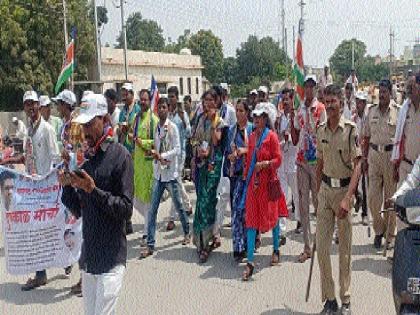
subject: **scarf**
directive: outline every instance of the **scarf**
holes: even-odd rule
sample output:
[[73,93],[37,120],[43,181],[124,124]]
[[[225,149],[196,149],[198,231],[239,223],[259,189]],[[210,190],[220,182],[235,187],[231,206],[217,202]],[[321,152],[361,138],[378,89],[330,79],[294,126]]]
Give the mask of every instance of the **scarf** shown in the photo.
[[402,106],[402,108],[400,109],[397,121],[396,131],[394,139],[394,144],[392,153],[391,157],[391,161],[395,163],[400,161],[401,160],[404,153],[403,147],[404,143],[403,138],[404,134],[403,134],[405,122],[409,108],[410,104],[411,103],[409,98],[407,98]]
[[98,140],[94,147],[90,147],[85,151],[84,155],[85,159],[89,159],[95,156],[98,151],[100,147],[103,143],[112,143],[113,141],[113,128],[110,126],[108,126],[104,128],[104,133],[102,137]]

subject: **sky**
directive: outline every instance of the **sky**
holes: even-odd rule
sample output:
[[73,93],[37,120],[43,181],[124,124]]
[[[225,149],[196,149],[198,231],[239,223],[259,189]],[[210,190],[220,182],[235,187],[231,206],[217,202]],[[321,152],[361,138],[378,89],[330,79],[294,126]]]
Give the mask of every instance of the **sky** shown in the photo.
[[[397,56],[403,53],[404,46],[412,46],[415,39],[420,37],[420,0],[307,0],[304,8],[305,30],[303,36],[304,64],[321,67],[328,63],[328,59],[342,40],[356,38],[365,42],[368,54],[386,56],[389,52],[391,26],[395,33],[395,52]],[[237,48],[251,35],[256,35],[260,38],[271,35],[275,40],[280,40],[281,28],[281,0],[127,0],[124,8],[126,17],[139,10],[144,18],[156,20],[162,28],[165,39],[169,37],[174,41],[188,28],[194,33],[201,29],[209,29],[222,40],[225,56],[235,56]],[[97,5],[105,5],[108,10],[109,21],[102,33],[102,43],[114,44],[121,29],[120,9],[116,7],[121,0],[96,0]],[[284,0],[285,12],[285,25],[287,29],[287,52],[292,57],[293,38],[292,29],[294,25],[296,30],[300,16],[299,0]]]

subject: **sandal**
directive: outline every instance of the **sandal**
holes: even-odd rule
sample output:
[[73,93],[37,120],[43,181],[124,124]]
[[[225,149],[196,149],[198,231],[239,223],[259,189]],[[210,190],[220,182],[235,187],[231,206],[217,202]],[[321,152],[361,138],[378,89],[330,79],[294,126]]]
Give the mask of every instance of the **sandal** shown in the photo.
[[255,246],[255,250],[259,249],[261,247],[262,243],[261,238],[261,234],[258,234],[256,237]]
[[220,236],[216,236],[218,237],[214,237],[213,240],[212,244],[210,246],[212,251],[213,250],[214,250],[220,247],[221,245],[221,243]]
[[209,253],[207,251],[203,250],[200,253],[199,258],[199,262],[202,263],[206,263],[208,259]]
[[254,265],[251,263],[247,263],[245,267],[245,269],[243,273],[242,278],[243,281],[247,281],[252,277],[254,269]]
[[303,263],[307,260],[311,258],[311,254],[307,252],[303,251],[305,252],[303,252],[299,255],[298,260],[299,263]]
[[191,238],[189,234],[186,234],[184,237],[183,242],[182,240],[182,245],[184,246],[189,244],[191,240]]
[[148,248],[145,249],[140,252],[140,254],[139,259],[143,259],[148,257],[152,255],[153,255],[153,249],[152,249],[148,247]]
[[280,253],[279,255],[279,250],[274,250],[271,258],[271,266],[275,266],[279,264],[280,256],[279,258]]

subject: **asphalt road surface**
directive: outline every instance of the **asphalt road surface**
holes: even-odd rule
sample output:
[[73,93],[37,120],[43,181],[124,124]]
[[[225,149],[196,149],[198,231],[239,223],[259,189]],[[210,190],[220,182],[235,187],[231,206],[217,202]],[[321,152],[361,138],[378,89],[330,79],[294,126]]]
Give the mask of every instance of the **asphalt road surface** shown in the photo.
[[[143,223],[142,217],[135,211],[133,218],[135,233],[128,237],[128,262],[123,285],[118,303],[117,314],[260,314],[264,315],[281,314],[318,314],[321,310],[319,268],[315,259],[310,300],[305,303],[305,293],[310,261],[300,265],[296,260],[303,247],[301,235],[296,235],[293,231],[295,224],[293,220],[288,222],[287,244],[280,248],[280,265],[271,268],[270,261],[272,251],[271,240],[271,232],[263,235],[263,243],[255,257],[256,269],[253,278],[248,283],[240,281],[244,264],[236,265],[232,256],[231,229],[225,225],[222,232],[222,247],[211,254],[207,263],[200,265],[194,245],[182,246],[182,229],[178,221],[174,231],[166,232],[166,221],[170,205],[169,201],[162,203],[158,218],[157,247],[154,255],[143,260],[138,260],[140,248],[139,241],[139,231]],[[63,277],[64,271],[60,269],[48,270],[48,285],[30,292],[22,292],[19,287],[27,280],[27,276],[12,276],[6,274],[3,241],[0,236],[0,314],[14,315],[25,314],[83,314],[82,298],[70,295],[69,288],[79,280],[79,272],[76,264],[69,279]],[[372,246],[373,238],[367,238],[367,228],[360,224],[360,215],[353,215],[352,292],[352,313],[357,315],[388,314],[395,314],[391,290],[391,264],[378,252]],[[337,296],[339,296],[338,279],[338,245],[332,245],[332,260]],[[230,212],[226,212],[225,224],[230,222]],[[313,221],[312,232],[316,229]],[[195,195],[191,194],[194,202]]]

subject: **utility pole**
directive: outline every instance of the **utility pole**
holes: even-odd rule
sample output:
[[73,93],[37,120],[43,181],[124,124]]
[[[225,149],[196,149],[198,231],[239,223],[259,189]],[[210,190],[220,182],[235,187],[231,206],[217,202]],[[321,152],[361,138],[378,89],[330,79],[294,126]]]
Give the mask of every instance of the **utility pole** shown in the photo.
[[126,82],[128,79],[128,73],[127,54],[127,45],[126,28],[126,24],[124,21],[124,1],[126,0],[120,0],[121,16],[122,32],[124,44],[124,59],[125,77]]
[[393,72],[393,64],[394,46],[394,42],[395,34],[393,30],[392,29],[392,25],[390,28],[390,35],[389,33],[390,39],[390,47],[389,54],[390,52],[389,65],[389,72],[390,80]]
[[287,28],[285,28],[284,31],[284,42],[285,46],[284,47],[284,51],[287,57],[288,52],[287,37]]
[[100,37],[98,25],[98,20],[97,9],[96,0],[93,0],[94,10],[95,29],[96,37],[96,41],[97,61],[97,69],[98,73],[97,76],[99,83],[101,80],[101,50]]
[[281,14],[282,32],[282,45],[283,51],[286,51],[286,46],[285,31],[285,13],[284,4],[284,0],[281,0]]
[[352,45],[352,69],[355,69],[355,64],[354,60],[355,54],[354,39],[353,38],[351,43]]
[[292,34],[293,32],[292,37],[293,37],[292,40],[292,50],[293,54],[292,58],[294,62],[295,58],[295,27],[293,24],[292,30]]
[[303,42],[304,24],[304,6],[307,4],[303,1],[305,0],[300,0],[299,4],[300,8],[301,14],[299,22],[299,27],[298,32],[300,35],[302,43]]

